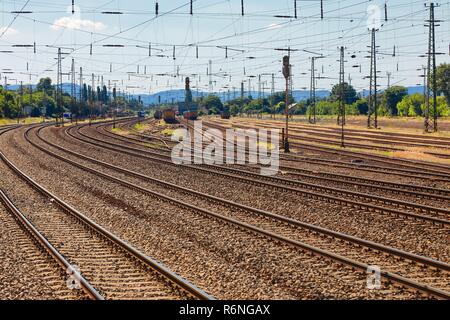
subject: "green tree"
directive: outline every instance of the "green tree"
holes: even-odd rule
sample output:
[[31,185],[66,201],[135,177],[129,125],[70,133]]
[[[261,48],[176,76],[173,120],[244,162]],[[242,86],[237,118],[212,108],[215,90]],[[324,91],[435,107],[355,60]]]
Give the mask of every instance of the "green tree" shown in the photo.
[[16,97],[16,93],[10,92],[11,91],[2,90],[2,92],[0,95],[0,110],[1,114],[3,117],[12,118],[16,117],[19,113],[19,108],[18,106]]
[[46,95],[44,95],[37,105],[39,109],[44,111],[46,116],[49,117],[53,117],[57,113],[55,100],[51,97]]
[[82,100],[86,103],[88,101],[89,97],[88,89],[86,84],[83,84],[82,93]]
[[307,102],[300,102],[296,104],[296,105],[292,111],[293,114],[298,115],[306,115],[308,111],[308,106]]
[[317,110],[317,114],[322,115],[335,115],[338,113],[339,107],[339,102],[328,101],[326,100],[321,100],[323,101],[319,101],[316,106]]
[[45,92],[47,95],[52,96],[54,92],[54,89],[52,85],[52,81],[51,79],[47,77],[48,78],[42,78],[40,79],[38,84],[37,85],[37,90],[41,92]]
[[108,104],[108,90],[105,85],[104,85],[102,89],[102,100],[104,104]]
[[359,115],[367,115],[368,113],[368,109],[369,105],[368,104],[368,100],[365,98],[357,100],[354,104],[353,102],[352,106],[355,110],[356,109]]
[[443,93],[447,101],[447,104],[450,105],[450,64],[445,63],[443,64],[442,64],[438,67],[436,72],[437,76],[436,80],[437,82],[438,93]]
[[113,88],[113,98],[115,101],[117,97],[117,93],[116,88]]
[[444,97],[440,96],[442,97],[437,97],[437,108],[438,116],[445,117],[449,117],[450,115],[450,104],[447,102],[446,97]]
[[203,108],[207,110],[209,114],[219,114],[222,110],[223,112],[223,105],[219,97],[214,95],[209,95],[209,96],[202,100],[200,104],[201,108]]
[[98,86],[97,85],[96,101],[98,101],[102,102],[103,100],[101,88]]
[[424,96],[418,93],[414,93],[416,94],[406,96],[397,105],[398,115],[403,116],[409,116],[413,117],[416,116],[420,116],[423,114]]
[[[286,100],[286,96],[285,92],[277,92],[267,98],[271,106],[275,106],[276,105],[280,102],[285,102]],[[295,101],[292,95],[290,93],[289,98],[289,104],[293,104]]]
[[[358,100],[356,91],[352,86],[345,82],[344,81],[343,86],[345,101],[346,104],[352,104]],[[330,100],[334,102],[338,101],[340,100],[341,92],[341,88],[340,84],[338,84],[333,86],[331,93]]]
[[275,113],[281,114],[285,113],[285,107],[286,105],[284,101],[280,101],[275,107],[274,110],[275,108]]
[[404,97],[408,95],[408,91],[406,87],[400,86],[393,86],[386,90],[382,96],[382,103],[390,115],[398,115],[397,105],[402,101]]

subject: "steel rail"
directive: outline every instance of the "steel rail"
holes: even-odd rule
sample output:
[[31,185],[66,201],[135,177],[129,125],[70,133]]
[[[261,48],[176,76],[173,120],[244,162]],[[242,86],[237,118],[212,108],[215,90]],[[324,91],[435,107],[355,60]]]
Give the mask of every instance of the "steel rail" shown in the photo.
[[[404,146],[409,146],[413,147],[417,146],[422,147],[430,147],[430,145],[435,145],[439,148],[446,149],[450,149],[450,144],[440,141],[425,141],[429,144],[427,144],[423,141],[416,140],[403,138],[397,140],[396,138],[388,139],[379,137],[375,137],[369,134],[362,134],[364,133],[352,135],[349,131],[346,138],[352,141],[368,141],[379,144],[394,144]],[[310,134],[311,135],[328,138],[327,137],[339,139],[341,134],[337,133],[334,133],[328,130],[318,130],[318,128],[291,128],[290,132],[294,132],[300,134],[305,134],[307,138],[311,138]],[[273,126],[259,122],[257,122],[258,127],[269,128],[273,128]],[[293,137],[301,138],[305,138],[305,136],[299,135],[294,134]],[[239,122],[247,125],[251,125],[253,123],[245,122]],[[376,148],[378,146],[372,146]],[[403,149],[397,149],[400,150],[405,150]]]
[[[388,174],[394,174],[400,176],[409,178],[428,179],[435,181],[442,181],[447,182],[450,180],[445,176],[438,178],[442,175],[433,175],[433,177],[419,175],[413,170],[395,168],[395,173],[391,172],[393,168],[373,165],[359,164],[355,167],[355,165],[351,165],[347,162],[334,160],[324,159],[317,159],[308,158],[290,153],[292,154],[286,155],[281,155],[280,159],[289,162],[294,162],[298,160],[308,163],[315,164],[324,165],[324,163],[330,166],[348,169],[379,173],[386,174],[386,170],[391,170]],[[118,137],[121,135],[108,131],[109,133]],[[238,146],[235,142],[235,148],[236,146],[238,151],[243,149]],[[130,137],[123,138],[142,142]],[[149,139],[154,139],[154,137],[150,136]],[[248,150],[245,150],[247,156],[248,154]],[[164,140],[169,142],[169,139]],[[292,168],[295,170],[298,168]]]
[[[251,184],[261,185],[297,193],[316,199],[322,199],[332,203],[342,204],[348,206],[362,209],[364,208],[370,211],[379,212],[384,212],[398,216],[403,216],[431,222],[444,225],[450,225],[450,221],[443,219],[398,210],[342,198],[337,196],[314,193],[310,191],[291,187],[288,185],[276,184],[279,183],[296,184],[301,182],[295,180],[291,180],[274,177],[267,177],[243,170],[227,168],[219,166],[205,165],[203,167],[191,165],[178,165],[190,169],[233,178],[239,181],[245,181]],[[104,144],[107,143],[109,146],[100,145],[100,146],[114,151],[118,151],[135,156],[146,159],[163,163],[174,166],[173,161],[153,157],[143,153],[150,153],[141,149],[120,145],[111,142],[107,142],[86,135],[79,131],[77,131],[81,136]],[[73,136],[70,132],[66,131],[71,137],[80,140],[84,140]],[[117,148],[132,150],[133,152],[118,150]],[[165,158],[171,158],[160,154],[158,155]],[[231,172],[237,174],[228,174],[224,172]],[[205,167],[213,168],[216,172]],[[92,141],[83,141],[93,144]],[[345,190],[348,194],[350,191]],[[319,187],[311,185],[315,188]],[[323,187],[325,190],[327,187]],[[386,199],[388,202],[390,199]],[[246,175],[247,177],[241,176]]]
[[[109,231],[104,228],[58,197],[39,184],[21,170],[8,159],[2,151],[0,151],[0,158],[19,176],[36,190],[45,196],[54,200],[62,209],[99,234],[113,243],[117,245],[123,250],[145,265],[149,267],[169,280],[183,290],[190,294],[194,297],[201,300],[214,300],[214,298],[170,270],[158,262],[147,256]],[[27,128],[27,132],[28,132],[35,127]]]
[[[6,208],[15,218],[15,219],[30,236],[38,242],[41,247],[49,253],[49,254],[63,269],[65,271],[69,269],[75,270],[74,268],[48,240],[40,233],[23,213],[16,207],[12,201],[2,189],[0,189],[0,202],[3,202]],[[102,300],[106,299],[80,274],[78,274],[77,277],[83,290],[91,299],[98,300]]]
[[[404,201],[381,197],[374,195],[369,197],[374,199],[378,198],[378,201],[384,202],[384,199],[389,199],[398,206],[401,207],[415,209],[421,209],[423,212],[434,211],[444,214],[450,215],[450,210],[439,208],[435,208],[420,204],[414,204],[414,207],[410,207],[412,203]],[[341,181],[336,179],[324,177],[319,177],[309,174],[293,172],[289,172],[289,174],[301,176],[301,177],[339,183],[355,185],[368,188],[376,189],[380,190],[381,189],[370,184],[372,181],[367,179],[368,183],[353,182]],[[416,191],[400,190],[394,187],[382,187],[384,190],[398,194],[401,193],[411,196],[417,196],[427,198],[432,198],[436,200],[450,201],[450,196],[435,195]],[[338,192],[342,190],[346,192],[351,192],[351,194],[356,196],[367,197],[367,195],[360,192],[352,191],[324,186],[322,187]],[[321,187],[323,186],[304,182],[297,181],[297,184],[305,187],[311,189],[311,186],[316,186]],[[130,140],[140,142],[140,140],[128,137],[119,140]],[[295,180],[280,178],[284,181],[293,181],[289,184],[294,184]],[[450,191],[443,189],[436,189],[441,192],[450,192]],[[279,168],[282,170],[287,168],[283,166]],[[289,168],[290,170],[294,170],[297,168]]]
[[42,142],[48,145],[66,153],[79,158],[110,169],[148,181],[153,182],[174,190],[186,193],[230,207],[240,209],[279,221],[307,229],[357,244],[398,256],[403,258],[446,271],[450,271],[450,264],[393,248],[381,244],[320,227],[280,215],[263,210],[251,207],[228,200],[180,186],[124,168],[116,166],[70,150],[46,140],[40,134],[42,127],[37,130],[36,135]]
[[[450,201],[450,190],[411,185],[407,184],[393,183],[379,180],[356,177],[340,174],[321,172],[320,174],[326,176],[324,177],[312,175],[310,171],[303,169],[290,166],[285,166],[281,165],[280,170],[286,173],[302,177],[339,183],[348,184],[380,190],[381,187],[384,190],[398,194],[402,193],[408,195],[418,196],[424,198],[437,200]],[[144,141],[137,139],[130,137],[123,137],[101,127],[104,131],[115,136],[120,140],[130,140],[142,143]],[[134,133],[132,134],[142,138],[156,139],[164,141],[163,139],[147,135],[131,129]],[[251,153],[246,149],[246,155]],[[148,147],[151,149],[158,149],[156,148]],[[430,192],[424,192],[421,190],[428,191]],[[413,189],[411,190],[404,190],[406,189]],[[339,181],[336,177],[340,178]],[[351,180],[349,181],[343,181],[345,180]],[[403,188],[400,191],[399,188]]]
[[[403,159],[400,161],[404,163],[399,163],[399,160],[393,159],[389,157],[378,155],[367,154],[359,152],[346,150],[336,150],[328,147],[316,146],[311,145],[297,142],[292,142],[296,145],[305,148],[313,150],[318,150],[322,152],[334,154],[338,154],[344,156],[350,156],[354,157],[358,159],[362,159],[374,161],[398,166],[401,166],[418,170],[425,170],[437,176],[445,177],[450,179],[450,171],[442,171],[437,169],[444,169],[449,170],[448,166],[442,165],[426,162],[415,161],[407,159]],[[221,129],[223,130],[225,128],[217,123],[205,122],[204,125]],[[254,127],[244,126],[236,126],[242,128],[250,128],[255,129]],[[436,169],[417,167],[419,166],[434,167]],[[412,172],[416,172],[413,169]]]
[[[398,139],[398,141],[405,141],[418,142],[443,145],[442,144],[450,146],[450,138],[441,137],[435,136],[428,136],[413,134],[394,132],[371,131],[354,129],[347,129],[346,131],[351,135],[372,137],[376,139],[389,139],[386,141],[392,141]],[[299,123],[293,123],[292,126],[293,130],[308,130],[318,132],[340,132],[341,129],[329,127],[318,127],[306,126]],[[262,124],[263,122],[270,123],[263,120],[255,122]]]
[[[294,162],[298,160],[303,162],[322,165],[326,164],[335,167],[371,172],[382,173],[386,174],[386,171],[390,169],[389,174],[393,174],[409,178],[414,177],[412,178],[428,179],[436,181],[441,181],[448,182],[450,181],[447,175],[440,174],[436,173],[419,173],[420,175],[417,174],[417,170],[394,168],[382,166],[361,164],[353,165],[343,161],[315,158],[309,158],[295,154],[291,153],[291,154],[281,156],[281,159],[288,162]],[[218,125],[210,125],[210,127],[214,128],[219,128],[219,130],[224,130],[224,128]],[[310,146],[312,148],[316,146],[308,145],[301,145],[306,149]],[[363,159],[370,160],[374,160],[369,157]],[[294,145],[298,145],[298,143],[293,142]],[[392,170],[397,171],[393,173]],[[429,176],[422,176],[427,174]],[[367,155],[362,153],[358,154]],[[345,152],[351,152],[350,150]],[[343,155],[348,157],[348,155]],[[377,162],[376,160],[373,161]]]
[[[299,248],[322,256],[349,266],[365,271],[370,266],[364,263],[335,254],[327,250],[324,250],[300,241],[294,240],[275,233],[233,218],[221,215],[210,210],[203,209],[198,207],[165,195],[158,192],[147,189],[97,170],[92,168],[87,167],[81,164],[54,153],[36,144],[26,137],[28,142],[43,152],[85,171],[104,178],[121,185],[141,192],[146,194],[169,202],[180,207],[199,213],[205,216],[212,217],[239,227],[248,231],[256,233],[262,236],[277,240]],[[450,293],[440,289],[429,286],[388,271],[381,271],[381,276],[384,278],[442,299],[450,299]],[[24,134],[27,135],[31,129]]]

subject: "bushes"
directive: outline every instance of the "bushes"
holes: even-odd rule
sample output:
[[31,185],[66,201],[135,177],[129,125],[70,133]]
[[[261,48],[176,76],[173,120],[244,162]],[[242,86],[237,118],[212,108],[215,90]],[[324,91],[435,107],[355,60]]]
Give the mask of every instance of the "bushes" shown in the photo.
[[338,114],[339,110],[339,103],[337,102],[331,102],[324,100],[323,101],[319,101],[316,105],[317,113],[319,115],[334,115]]
[[404,97],[401,102],[400,101],[397,105],[398,116],[413,116],[421,116],[423,112],[421,111],[423,110],[422,106],[424,103],[424,99],[423,95],[417,93],[412,95]]
[[[409,96],[405,96],[401,102],[397,104],[398,115],[401,116],[415,117],[418,116],[424,116],[426,109],[426,105],[425,100],[423,95],[417,93]],[[442,96],[437,98],[437,110],[438,116],[450,116],[450,109],[446,102],[446,98]],[[430,116],[434,116],[433,111],[433,99],[430,99]]]

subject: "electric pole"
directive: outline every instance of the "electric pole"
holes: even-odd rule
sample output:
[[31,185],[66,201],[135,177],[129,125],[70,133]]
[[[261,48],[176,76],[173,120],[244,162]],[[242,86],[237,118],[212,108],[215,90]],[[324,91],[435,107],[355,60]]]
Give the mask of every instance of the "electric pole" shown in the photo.
[[209,89],[211,95],[213,91],[212,71],[212,60],[209,60],[209,70],[208,68],[209,76]]
[[261,99],[261,75],[259,75],[258,78],[258,99]]
[[[71,72],[71,97],[72,113],[75,109],[76,99],[76,90],[75,81],[76,83],[75,74],[75,61],[76,60],[72,59]],[[76,114],[76,118],[78,118],[78,111]],[[71,121],[73,121],[73,114],[71,117]]]
[[312,57],[311,62],[311,76],[310,97],[310,105],[309,118],[309,122],[312,124],[316,124],[316,90],[315,69],[315,61],[316,57]]
[[23,113],[23,81],[21,81],[20,84],[20,102],[19,111],[17,119],[17,123],[19,124]]
[[345,87],[344,89],[345,81],[345,75],[344,62],[345,64],[344,57],[344,47],[340,47],[340,77],[339,81],[340,99],[340,107],[338,119],[338,123],[340,123],[341,127],[341,147],[345,149],[345,134],[344,129],[346,121],[345,102]]
[[376,43],[376,29],[372,28],[371,54],[370,59],[371,59],[370,68],[370,88],[369,99],[368,124],[368,128],[373,128],[378,129],[378,108],[377,85],[377,61],[376,54],[377,50]]
[[[428,24],[429,30],[428,59],[427,75],[428,81],[426,93],[425,130],[426,133],[437,132],[438,130],[437,98],[437,90],[436,67],[436,47],[435,30],[436,22],[440,22],[439,20],[435,20],[435,12],[434,10],[436,5],[433,2],[429,4],[430,10],[430,19],[426,21]],[[431,91],[433,98],[433,106],[431,106],[430,101]]]
[[285,100],[285,110],[286,124],[284,138],[284,149],[286,153],[290,153],[289,140],[289,90],[291,71],[290,61],[290,57],[288,56],[284,56],[283,59],[283,69],[282,71],[286,81]]
[[89,102],[90,106],[89,127],[90,125],[91,127],[92,123],[93,109],[95,90],[95,76],[93,72],[92,74],[91,83],[92,81],[91,88],[91,98]]
[[62,55],[61,48],[59,48],[58,50],[57,77],[57,82],[56,95],[57,111],[56,126],[60,125],[59,124],[58,121],[60,116],[61,118],[61,124],[64,125],[63,115],[62,96]]

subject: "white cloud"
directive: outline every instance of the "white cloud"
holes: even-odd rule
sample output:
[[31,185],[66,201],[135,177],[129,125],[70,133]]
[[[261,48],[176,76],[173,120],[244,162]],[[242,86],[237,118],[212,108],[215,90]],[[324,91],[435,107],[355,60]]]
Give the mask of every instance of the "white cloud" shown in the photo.
[[282,25],[278,24],[271,24],[265,29],[269,30],[273,30],[277,29],[282,28]]
[[100,22],[96,22],[89,20],[83,20],[78,17],[63,17],[54,21],[53,25],[50,27],[54,30],[59,30],[62,28],[75,29],[79,29],[89,31],[100,31],[105,29],[106,27],[107,26]]
[[7,30],[4,35],[5,36],[10,36],[15,35],[19,33],[19,31],[15,29],[10,27],[8,30],[6,26],[4,27],[0,27],[0,35],[4,33],[3,32],[7,29]]

